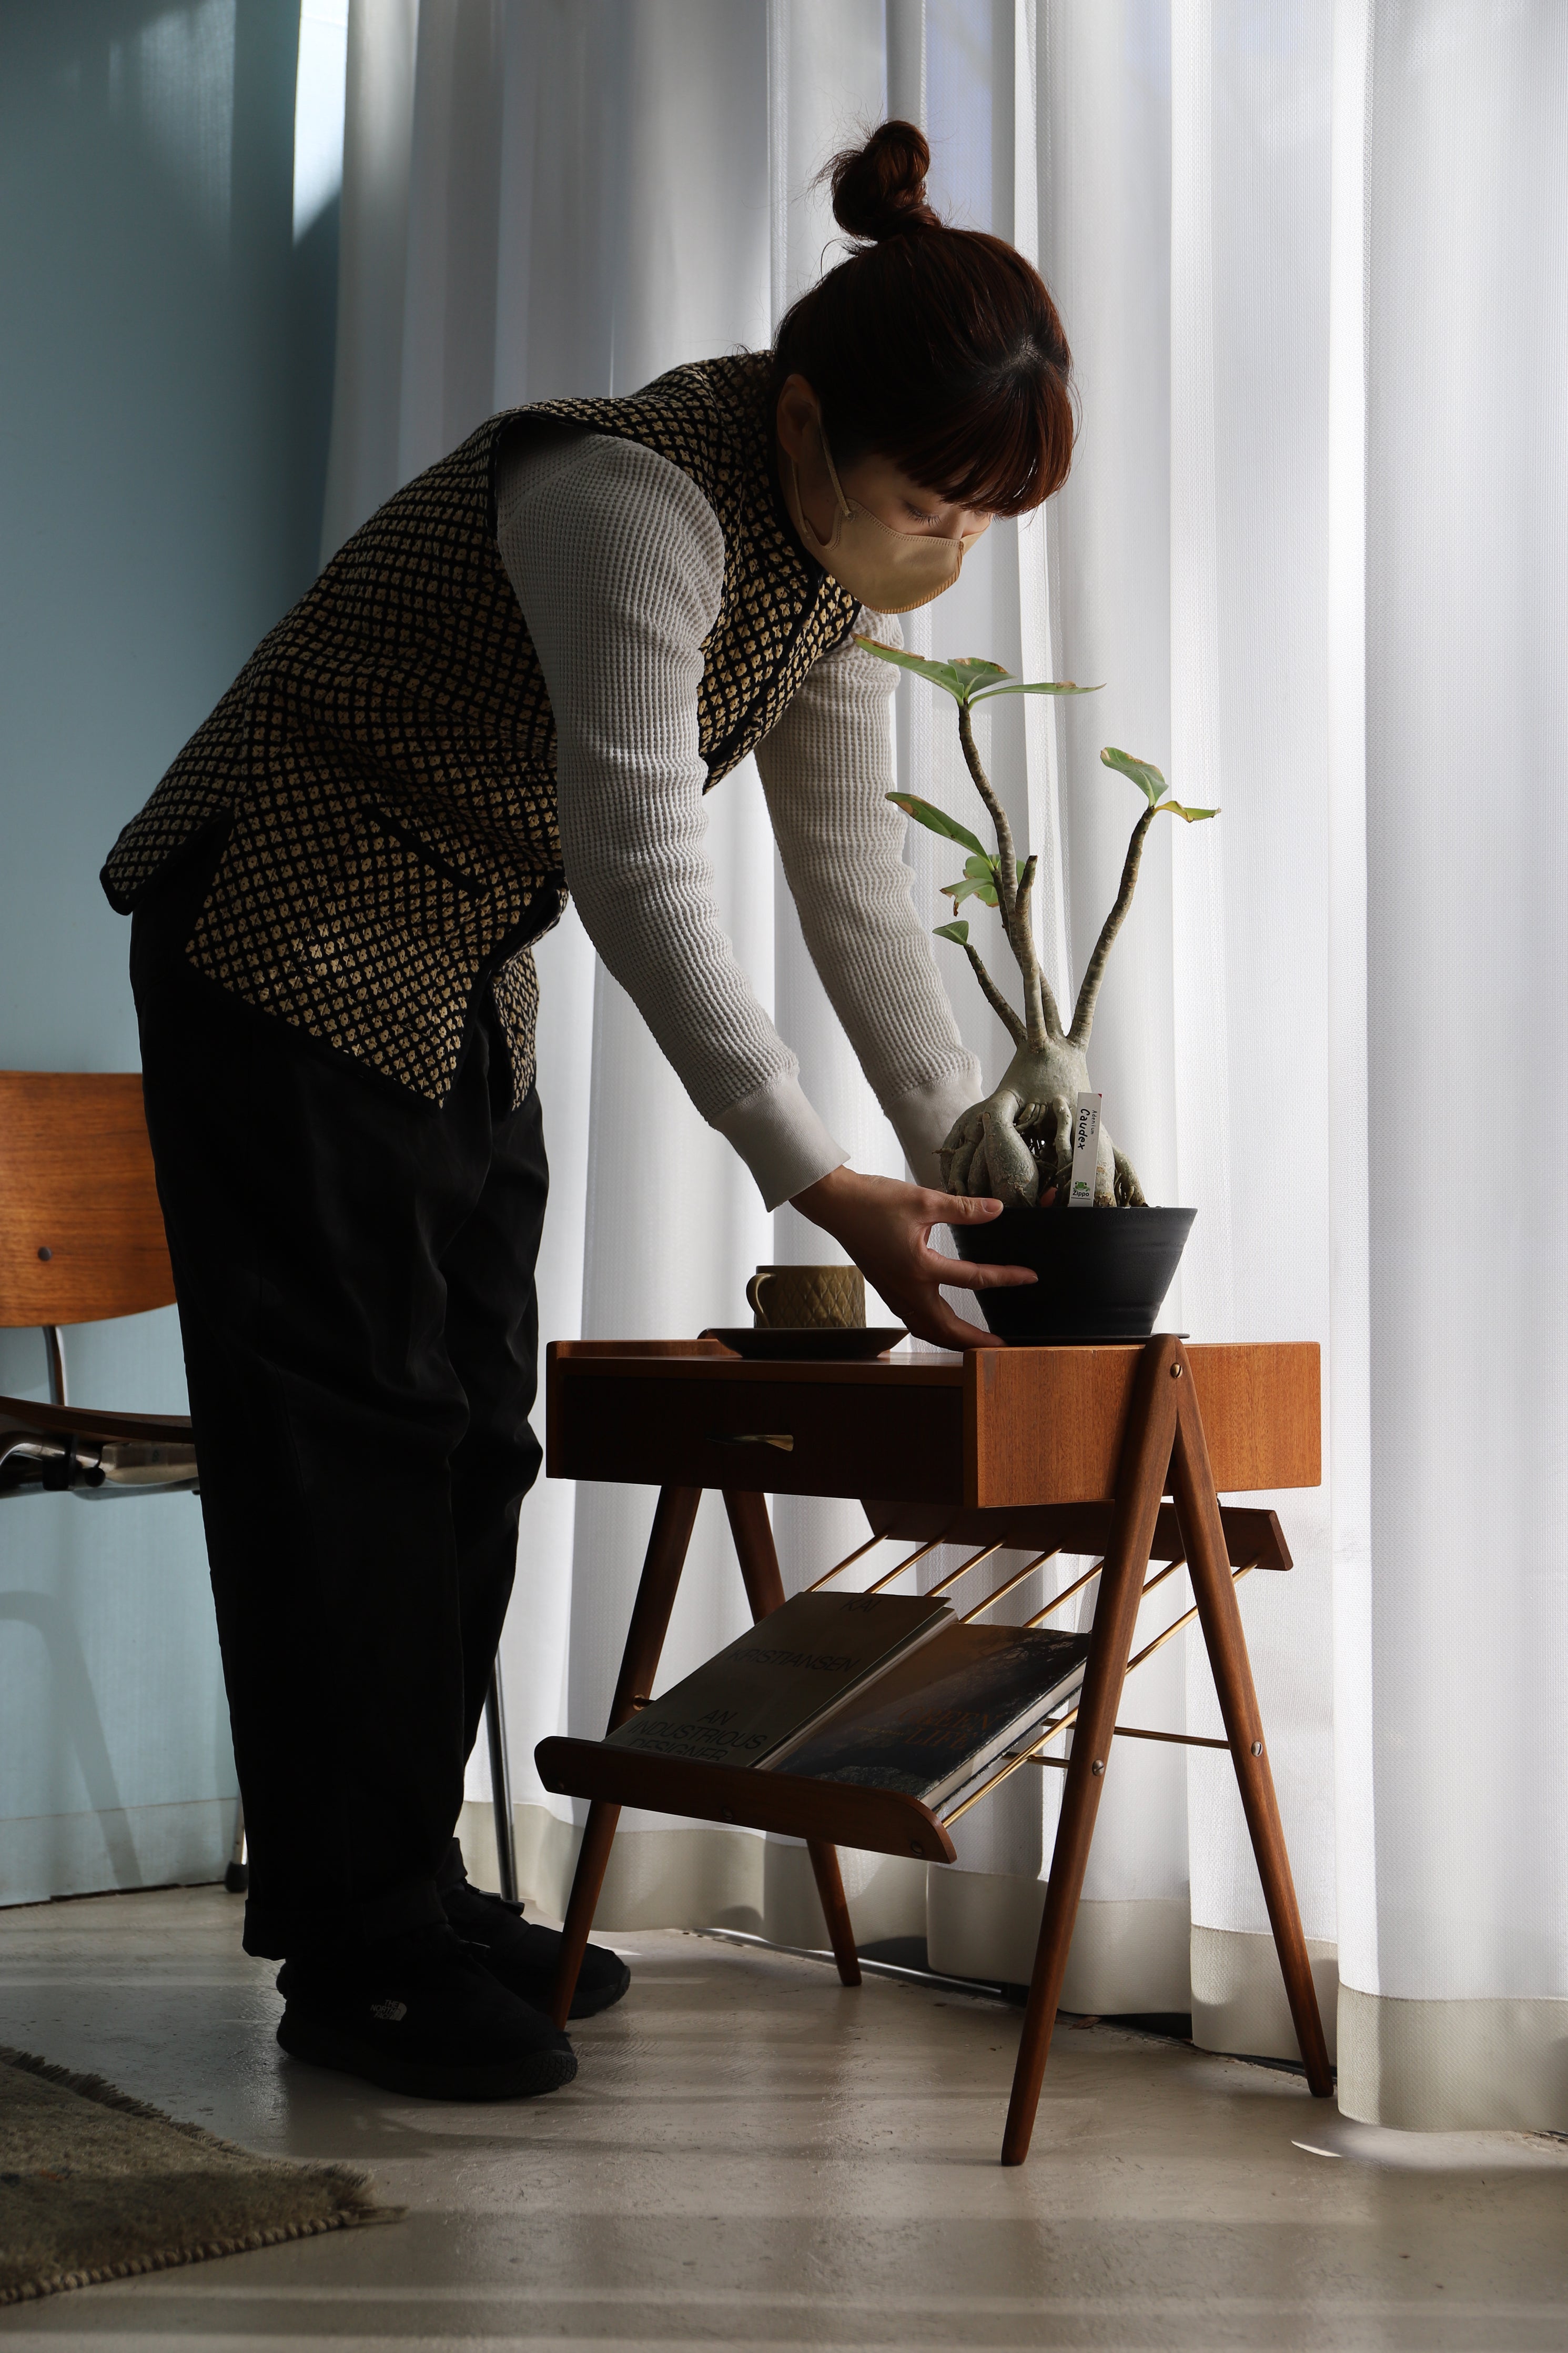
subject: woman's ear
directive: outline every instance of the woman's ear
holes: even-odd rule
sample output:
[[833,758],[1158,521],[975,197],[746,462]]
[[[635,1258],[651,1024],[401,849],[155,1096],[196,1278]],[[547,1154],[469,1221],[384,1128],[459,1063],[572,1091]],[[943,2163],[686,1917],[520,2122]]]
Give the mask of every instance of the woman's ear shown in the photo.
[[815,446],[820,427],[821,404],[808,381],[798,373],[790,375],[781,388],[776,406],[776,428],[780,443],[788,456],[798,464]]

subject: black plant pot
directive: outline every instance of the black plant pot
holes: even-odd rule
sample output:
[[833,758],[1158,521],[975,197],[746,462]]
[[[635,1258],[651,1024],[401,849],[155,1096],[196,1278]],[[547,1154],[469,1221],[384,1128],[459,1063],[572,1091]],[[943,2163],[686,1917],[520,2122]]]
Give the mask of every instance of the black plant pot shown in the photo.
[[983,1290],[975,1293],[991,1331],[1010,1342],[1026,1345],[1095,1338],[1136,1339],[1149,1336],[1175,1271],[1196,1211],[1191,1208],[1146,1207],[1112,1209],[1005,1209],[989,1223],[952,1229],[956,1253],[970,1263],[1028,1265],[1039,1276],[1037,1284]]

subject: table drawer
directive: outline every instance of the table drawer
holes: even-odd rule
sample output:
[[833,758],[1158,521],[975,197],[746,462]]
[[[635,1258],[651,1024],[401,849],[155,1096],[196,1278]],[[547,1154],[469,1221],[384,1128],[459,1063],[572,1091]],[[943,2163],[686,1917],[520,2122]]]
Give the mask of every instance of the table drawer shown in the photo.
[[563,1362],[551,1366],[547,1463],[552,1476],[847,1497],[893,1490],[907,1500],[960,1503],[963,1500],[963,1397],[957,1383],[844,1377],[848,1368],[830,1368],[836,1378],[758,1377],[758,1368],[700,1367],[700,1377],[651,1377],[643,1366],[582,1368]]

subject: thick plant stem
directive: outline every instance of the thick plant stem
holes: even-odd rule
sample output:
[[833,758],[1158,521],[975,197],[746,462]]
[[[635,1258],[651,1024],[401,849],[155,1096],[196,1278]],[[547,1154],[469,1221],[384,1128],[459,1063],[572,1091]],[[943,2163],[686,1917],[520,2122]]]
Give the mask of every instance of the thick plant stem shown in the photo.
[[1157,810],[1152,806],[1146,810],[1134,828],[1127,851],[1118,895],[1103,926],[1079,990],[1068,1039],[1080,1050],[1087,1050],[1099,995],[1110,953],[1132,902],[1145,838]]
[[989,975],[977,951],[966,942],[965,952],[978,984],[991,1007],[1008,1031],[1016,1046],[1021,1047],[1030,1042],[1025,1024]]
[[[1031,854],[1019,879],[1017,893],[1016,914],[1018,928],[1030,944],[1035,961],[1034,973],[1038,993],[1038,1008],[1045,1042],[1058,1039],[1065,1035],[1054,994],[1038,964],[1037,954],[1033,948],[1032,893],[1038,865],[1037,856]],[[1037,1035],[1031,1042],[1041,1043]]]
[[[1059,1016],[1039,965],[1029,921],[1028,899],[1033,881],[1033,862],[1020,881],[1010,821],[981,764],[973,736],[972,711],[967,700],[959,703],[960,737],[966,765],[995,828],[998,853],[996,879],[1000,910],[1007,937],[1023,977],[1026,1041],[1040,1051],[1061,1034]],[[1051,1021],[1047,1021],[1047,1002],[1050,1000]]]

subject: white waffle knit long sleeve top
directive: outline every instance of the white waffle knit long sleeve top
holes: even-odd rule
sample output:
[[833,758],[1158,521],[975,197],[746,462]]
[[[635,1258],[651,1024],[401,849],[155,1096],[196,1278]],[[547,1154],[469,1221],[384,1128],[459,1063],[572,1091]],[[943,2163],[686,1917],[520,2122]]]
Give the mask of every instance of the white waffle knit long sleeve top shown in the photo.
[[[847,1160],[802,1090],[797,1059],[776,1032],[721,924],[708,847],[697,702],[704,641],[720,610],[725,548],[718,518],[687,475],[642,446],[578,430],[524,428],[504,443],[497,471],[498,543],[547,683],[556,724],[561,844],[566,882],[598,955],[632,997],[699,1110],[740,1152],[771,1209]],[[818,660],[756,755],[775,837],[811,956],[870,1083],[921,1182],[937,1183],[935,1151],[958,1114],[982,1092],[979,1067],[957,1032],[902,858],[905,818],[884,797],[893,786],[889,668],[852,643]],[[897,623],[862,611],[859,624],[889,644],[900,643]]]

